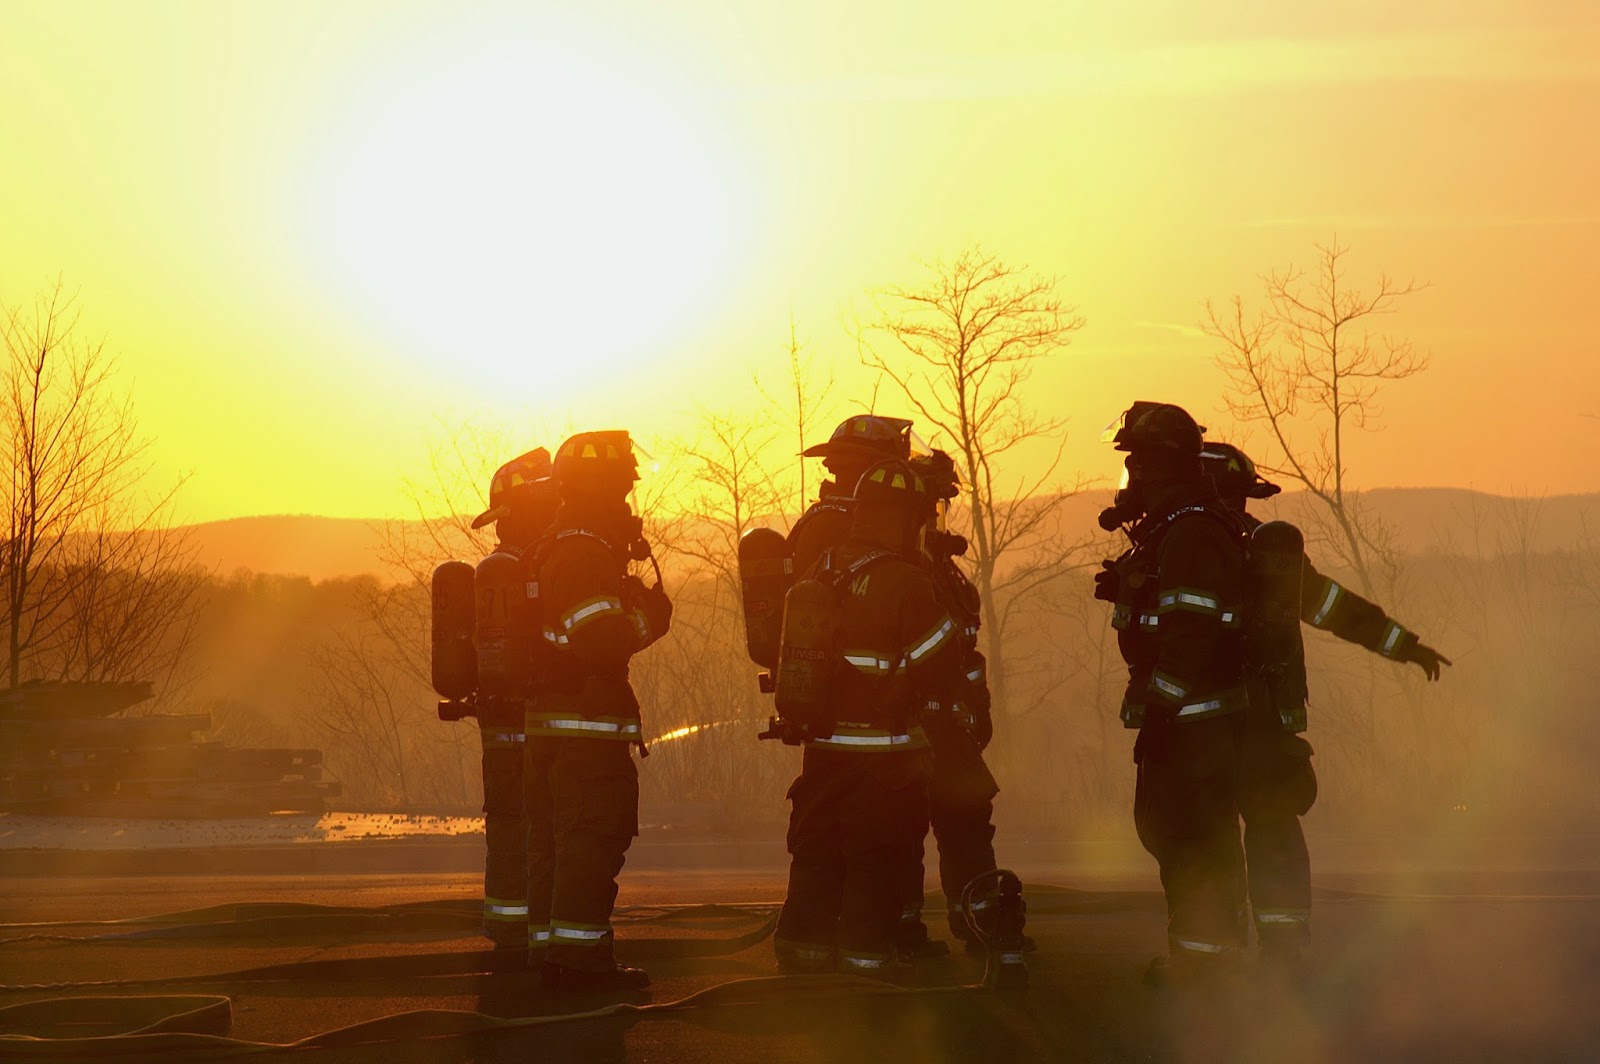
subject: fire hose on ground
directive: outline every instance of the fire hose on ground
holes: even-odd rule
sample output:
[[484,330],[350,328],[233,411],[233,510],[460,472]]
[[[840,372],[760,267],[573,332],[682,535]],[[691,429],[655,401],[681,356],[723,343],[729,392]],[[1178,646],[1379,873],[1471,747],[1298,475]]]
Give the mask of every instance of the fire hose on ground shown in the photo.
[[[0,1007],[0,1055],[19,1060],[70,1060],[108,1057],[166,1059],[179,1053],[217,1059],[318,1049],[350,1048],[538,1029],[554,1025],[671,1015],[692,1009],[754,1007],[777,1000],[824,1001],[964,995],[995,989],[1019,990],[1027,982],[1019,953],[1008,944],[1021,930],[1021,910],[987,934],[972,924],[991,949],[984,983],[906,988],[858,976],[777,976],[731,980],[666,1003],[621,1002],[582,1012],[510,1018],[460,1010],[417,1010],[392,1014],[282,1044],[231,1038],[233,999],[221,994],[80,994]],[[370,930],[374,917],[421,916],[425,925],[459,927],[461,902],[430,902],[377,910],[292,904],[220,906],[128,921],[68,922],[0,925],[4,929],[33,931],[0,943],[56,942],[97,944],[228,937],[227,928],[236,924],[234,937],[258,938],[293,930],[325,934],[351,920]],[[528,970],[525,951],[480,950],[292,962],[207,975],[0,986],[0,992],[21,993],[94,991],[343,980],[386,980],[468,975],[493,976]],[[724,938],[642,938],[626,940],[628,958],[643,960],[728,956],[752,947],[772,934],[778,916],[772,906],[690,905],[622,909],[615,915],[620,923],[734,915],[766,917],[759,926],[743,934]],[[1020,883],[1013,873],[996,870],[971,883],[963,898],[974,894],[982,881],[996,880],[1001,897],[1020,899]],[[51,935],[46,930],[67,927],[124,927],[130,924],[155,925],[91,936]],[[101,1033],[83,1035],[86,1013]],[[377,925],[391,931],[400,924]]]

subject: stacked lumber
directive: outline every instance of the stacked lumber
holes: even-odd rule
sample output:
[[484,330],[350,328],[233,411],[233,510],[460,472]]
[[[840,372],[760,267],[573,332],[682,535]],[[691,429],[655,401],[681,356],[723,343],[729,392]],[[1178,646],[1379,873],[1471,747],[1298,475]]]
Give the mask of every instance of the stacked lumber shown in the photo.
[[323,779],[322,752],[314,749],[233,748],[199,738],[211,728],[210,714],[118,716],[153,695],[148,683],[72,683],[37,681],[0,691],[0,810],[41,814],[132,817],[194,817],[249,816],[280,812],[321,813],[340,790],[338,782]]

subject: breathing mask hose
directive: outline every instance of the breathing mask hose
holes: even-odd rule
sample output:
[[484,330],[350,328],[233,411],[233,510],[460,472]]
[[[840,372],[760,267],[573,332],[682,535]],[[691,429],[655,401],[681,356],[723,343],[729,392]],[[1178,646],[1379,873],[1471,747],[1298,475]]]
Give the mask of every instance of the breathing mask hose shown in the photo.
[[[962,909],[970,932],[985,946],[987,955],[984,986],[1001,991],[1021,991],[1028,986],[1024,936],[1026,906],[1023,898],[1020,878],[1009,869],[995,869],[975,876],[963,889],[961,896]],[[975,913],[974,903],[984,885],[994,882],[994,891],[986,907],[992,915],[987,928]]]

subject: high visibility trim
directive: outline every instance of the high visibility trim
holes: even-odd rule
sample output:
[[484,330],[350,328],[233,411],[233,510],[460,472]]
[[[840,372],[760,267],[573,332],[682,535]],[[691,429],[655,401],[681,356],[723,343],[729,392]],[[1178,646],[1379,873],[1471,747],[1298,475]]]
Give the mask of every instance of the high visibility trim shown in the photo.
[[1256,924],[1301,924],[1309,922],[1311,915],[1308,910],[1257,911],[1254,916]]
[[861,747],[889,747],[909,744],[913,737],[909,734],[888,735],[865,735],[861,734],[847,735],[836,734],[830,737],[814,739],[813,742],[823,745],[831,745]]
[[531,714],[528,718],[528,734],[559,734],[563,736],[589,736],[600,739],[626,739],[630,742],[637,742],[644,734],[639,722],[625,718],[599,718],[595,720],[579,717],[535,717]]
[[919,920],[921,916],[921,907],[915,908],[907,908],[903,909],[900,915],[901,922],[913,922]]
[[621,614],[624,610],[621,600],[612,596],[597,596],[581,603],[564,613],[560,619],[562,627],[569,633],[591,620],[610,614]]
[[966,678],[970,681],[975,683],[980,681],[984,678],[985,670],[981,667],[970,671],[966,674]]
[[841,752],[872,753],[925,748],[928,744],[927,736],[920,727],[913,727],[905,733],[891,733],[886,730],[845,723],[836,724],[834,735],[826,739],[806,739],[806,745],[832,748]]
[[974,902],[969,906],[963,906],[959,901],[949,903],[949,909],[953,912],[963,912],[967,911],[976,912],[982,911],[992,907],[992,901],[987,899]]
[[1388,624],[1380,651],[1385,657],[1392,657],[1398,645],[1406,633],[1405,629],[1397,623],[1391,620]]
[[1242,708],[1248,704],[1248,692],[1243,688],[1234,688],[1220,694],[1214,698],[1203,701],[1186,704],[1178,708],[1175,717],[1182,719],[1192,719],[1220,714]]
[[560,646],[564,646],[570,643],[569,638],[563,633],[559,633],[549,627],[545,627],[543,634],[546,641]]
[[551,931],[548,925],[529,925],[528,942],[530,948],[548,946],[551,936]]
[[1198,940],[1177,939],[1173,941],[1176,947],[1185,951],[1213,955],[1228,953],[1231,947],[1227,945],[1207,942]]
[[1314,627],[1322,628],[1334,608],[1345,593],[1343,588],[1337,583],[1327,579],[1328,589],[1322,602],[1309,623]]
[[487,747],[520,747],[525,741],[525,734],[520,732],[490,731],[483,728],[481,735],[483,745]]
[[774,937],[774,948],[776,952],[800,960],[813,963],[830,962],[834,955],[834,949],[830,945],[779,938]]
[[922,639],[917,645],[907,651],[905,657],[910,662],[915,662],[934,651],[947,640],[954,631],[955,623],[947,616],[928,633]]
[[873,651],[852,650],[844,652],[843,656],[845,661],[864,673],[871,675],[883,675],[889,672],[893,664],[892,659],[880,656]]
[[527,918],[529,914],[529,906],[522,900],[490,898],[485,897],[483,905],[484,917],[490,919],[514,920],[519,922]]
[[1115,630],[1124,630],[1132,623],[1133,613],[1130,606],[1123,604],[1117,604],[1113,607],[1111,623]]
[[888,967],[890,959],[887,955],[856,953],[842,953],[841,961],[845,967],[860,970],[878,970]]
[[647,614],[641,609],[634,609],[629,616],[637,631],[642,645],[648,645],[652,640],[651,628]]
[[1212,616],[1220,615],[1222,611],[1220,599],[1202,590],[1185,588],[1177,588],[1160,595],[1158,602],[1158,612],[1166,612],[1177,610],[1186,610]]
[[557,921],[552,921],[550,934],[552,942],[587,945],[596,945],[611,934],[609,926],[586,924],[576,924]]
[[1189,692],[1189,688],[1176,680],[1158,671],[1151,675],[1150,686],[1158,693],[1169,699],[1176,701],[1182,700]]

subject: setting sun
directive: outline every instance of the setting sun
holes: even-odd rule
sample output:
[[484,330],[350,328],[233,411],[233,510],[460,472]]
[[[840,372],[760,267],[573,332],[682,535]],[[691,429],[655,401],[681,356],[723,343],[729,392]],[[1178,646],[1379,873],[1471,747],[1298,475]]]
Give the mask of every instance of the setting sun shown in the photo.
[[711,287],[728,265],[736,210],[724,167],[677,112],[617,71],[582,66],[575,60],[525,54],[488,64],[464,64],[399,87],[386,111],[349,143],[337,144],[338,162],[322,203],[328,252],[382,327],[404,338],[422,358],[463,373],[478,388],[558,390],[659,356],[655,338],[681,328],[690,312],[712,305]]

